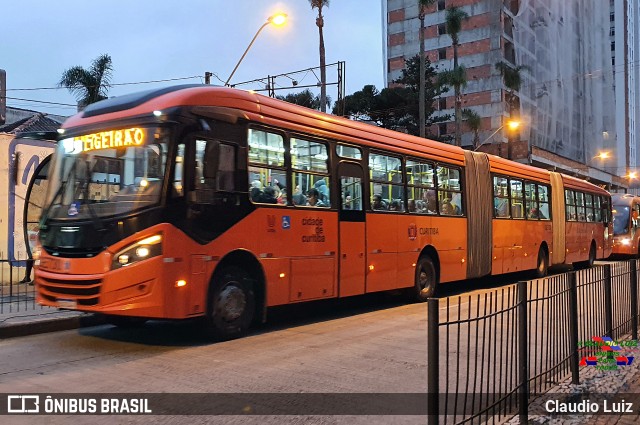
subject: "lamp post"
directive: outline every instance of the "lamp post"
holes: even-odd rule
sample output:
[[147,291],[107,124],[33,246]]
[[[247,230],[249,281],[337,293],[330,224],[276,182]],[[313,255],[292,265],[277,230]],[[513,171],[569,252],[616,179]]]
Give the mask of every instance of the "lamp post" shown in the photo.
[[229,86],[229,82],[235,73],[240,64],[252,46],[258,36],[263,29],[270,24],[277,26],[283,25],[286,21],[287,15],[283,13],[279,13],[269,17],[267,20],[258,30],[243,54],[235,66],[233,70],[225,83],[225,86]]
[[516,120],[510,120],[503,124],[499,127],[489,136],[482,141],[478,146],[473,149],[473,151],[475,151],[485,144],[495,135],[506,126],[511,130],[515,130],[519,128],[521,122]]

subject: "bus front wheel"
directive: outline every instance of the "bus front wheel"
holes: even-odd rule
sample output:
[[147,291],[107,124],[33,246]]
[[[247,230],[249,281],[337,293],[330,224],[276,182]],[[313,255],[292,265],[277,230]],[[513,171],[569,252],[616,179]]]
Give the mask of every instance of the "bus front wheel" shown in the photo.
[[255,298],[252,281],[248,273],[238,267],[232,266],[223,270],[215,280],[209,298],[207,317],[207,328],[209,335],[218,340],[226,340],[240,337],[246,333],[253,319],[255,310]]
[[420,302],[426,301],[429,298],[435,296],[437,284],[437,277],[436,268],[431,258],[427,256],[421,257],[416,265],[415,284],[414,288],[415,294],[415,298]]

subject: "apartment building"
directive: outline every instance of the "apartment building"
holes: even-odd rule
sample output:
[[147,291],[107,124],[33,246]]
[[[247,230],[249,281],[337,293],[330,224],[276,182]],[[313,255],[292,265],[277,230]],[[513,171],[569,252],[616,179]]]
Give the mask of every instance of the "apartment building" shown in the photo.
[[[466,68],[467,84],[462,90],[462,107],[472,109],[482,117],[480,140],[487,144],[483,149],[503,156],[549,168],[553,167],[600,181],[621,185],[625,182],[621,178],[638,153],[635,147],[635,106],[628,106],[630,97],[635,95],[637,82],[628,70],[638,37],[628,35],[637,33],[638,2],[629,0],[568,0],[437,0],[427,10],[425,21],[425,53],[437,70],[448,70],[453,68],[453,52],[451,38],[446,32],[446,9],[452,6],[462,9],[469,17],[463,21],[458,50],[459,62]],[[386,68],[387,84],[399,76],[405,60],[419,52],[418,0],[382,0],[387,18],[386,33]],[[508,91],[495,64],[502,61],[513,68],[521,67],[522,84],[516,94],[518,107],[514,111],[506,105]],[[440,114],[454,114],[454,97],[452,91],[444,94],[438,102]],[[503,126],[514,114],[523,124],[516,134],[510,134]],[[473,133],[463,124],[462,146],[471,145]],[[451,134],[455,130],[452,122],[431,130],[440,134]],[[604,161],[597,158],[598,152],[611,151],[612,157]]]

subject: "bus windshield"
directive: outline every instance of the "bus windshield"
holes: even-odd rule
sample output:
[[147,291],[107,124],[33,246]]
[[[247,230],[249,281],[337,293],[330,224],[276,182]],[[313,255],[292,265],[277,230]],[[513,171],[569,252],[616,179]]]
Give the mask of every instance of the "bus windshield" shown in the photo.
[[132,128],[91,134],[60,140],[52,161],[51,174],[46,206],[42,216],[43,220],[60,218],[80,220],[127,214],[133,211],[159,204],[165,170],[168,144],[168,131],[159,129],[147,128]]
[[630,215],[629,206],[618,205],[614,206],[613,213],[613,231],[614,235],[621,235],[629,233],[629,219]]

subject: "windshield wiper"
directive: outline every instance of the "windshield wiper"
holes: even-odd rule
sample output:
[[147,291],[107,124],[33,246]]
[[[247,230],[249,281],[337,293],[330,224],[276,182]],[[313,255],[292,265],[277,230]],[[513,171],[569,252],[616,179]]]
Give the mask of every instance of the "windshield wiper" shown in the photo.
[[52,198],[50,203],[46,207],[43,211],[41,217],[39,226],[41,230],[47,230],[46,222],[48,220],[51,209],[56,202],[58,198],[63,192],[69,183],[69,178],[72,172],[76,172],[75,171],[78,162],[76,158],[72,165],[67,173],[66,178],[63,179],[58,189]]

